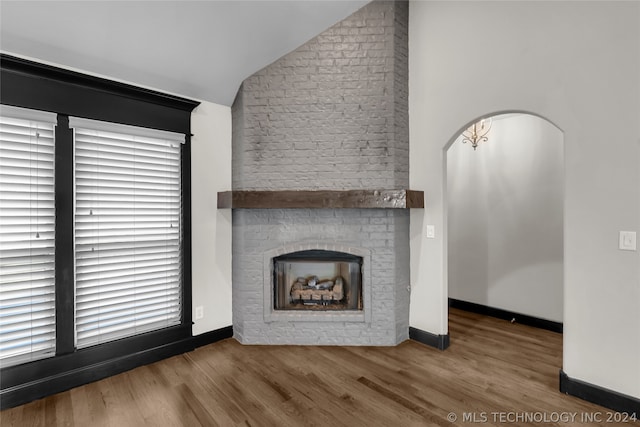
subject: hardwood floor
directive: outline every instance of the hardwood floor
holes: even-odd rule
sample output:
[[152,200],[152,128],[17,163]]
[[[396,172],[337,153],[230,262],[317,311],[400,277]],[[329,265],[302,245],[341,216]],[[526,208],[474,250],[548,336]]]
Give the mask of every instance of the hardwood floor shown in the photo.
[[[196,350],[18,407],[0,412],[0,426],[111,426],[115,427],[140,426],[342,426],[567,425],[617,425],[606,421],[607,409],[561,394],[558,390],[558,372],[561,367],[562,335],[479,315],[452,309],[450,315],[451,347],[443,352],[409,340],[396,347],[243,346],[231,338]],[[581,422],[587,416],[598,418],[599,413],[602,423]],[[640,423],[627,422],[617,424],[628,426]]]

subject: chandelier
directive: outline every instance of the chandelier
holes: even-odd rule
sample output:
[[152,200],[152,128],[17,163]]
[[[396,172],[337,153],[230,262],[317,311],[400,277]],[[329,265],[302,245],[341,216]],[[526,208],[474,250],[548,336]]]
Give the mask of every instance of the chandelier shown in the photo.
[[463,137],[462,142],[465,143],[470,142],[475,151],[480,142],[487,142],[488,140],[487,134],[488,134],[492,124],[492,118],[483,119],[478,122],[472,124],[470,127],[463,131],[462,136]]

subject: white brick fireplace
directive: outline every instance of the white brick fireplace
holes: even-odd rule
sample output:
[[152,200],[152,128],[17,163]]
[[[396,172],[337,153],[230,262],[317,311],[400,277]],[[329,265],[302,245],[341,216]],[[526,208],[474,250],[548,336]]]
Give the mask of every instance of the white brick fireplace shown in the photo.
[[[409,282],[409,243],[408,238],[409,220],[408,211],[375,209],[312,210],[308,209],[236,209],[233,214],[234,231],[233,280],[233,314],[234,336],[241,342],[247,344],[382,345],[394,345],[408,338]],[[363,311],[333,311],[291,312],[274,310],[272,292],[273,284],[272,257],[288,252],[324,248],[363,257]]]
[[[246,344],[383,345],[394,345],[408,338],[409,296],[409,215],[404,198],[395,198],[384,193],[408,188],[408,157],[407,44],[408,4],[404,2],[372,2],[354,14],[244,81],[233,105],[233,193],[261,194],[258,204],[229,203],[233,209],[233,325],[235,338]],[[320,310],[285,311],[274,309],[273,282],[273,258],[286,253],[315,249],[341,252],[362,257],[362,310]],[[287,205],[290,190],[305,191],[329,190],[335,196],[315,195],[315,203]],[[366,194],[351,197],[351,203],[344,204],[342,191],[363,190]]]

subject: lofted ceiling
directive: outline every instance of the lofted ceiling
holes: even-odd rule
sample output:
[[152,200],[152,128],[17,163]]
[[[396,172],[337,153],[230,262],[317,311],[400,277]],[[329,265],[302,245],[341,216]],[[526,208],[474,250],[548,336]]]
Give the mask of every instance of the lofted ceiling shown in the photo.
[[16,1],[0,0],[0,48],[2,52],[58,65],[175,94],[225,105],[231,105],[239,86],[244,79],[307,41],[366,4],[369,0],[317,1],[149,1]]

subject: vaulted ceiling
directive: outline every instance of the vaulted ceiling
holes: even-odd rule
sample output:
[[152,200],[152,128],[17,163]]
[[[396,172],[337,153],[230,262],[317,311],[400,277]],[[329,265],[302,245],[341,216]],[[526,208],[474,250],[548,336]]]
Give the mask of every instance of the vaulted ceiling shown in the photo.
[[71,68],[175,94],[230,106],[240,84],[245,78],[289,52],[366,4],[368,0],[320,1],[149,1],[14,1],[0,0],[0,48],[2,52]]

